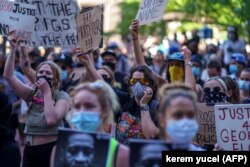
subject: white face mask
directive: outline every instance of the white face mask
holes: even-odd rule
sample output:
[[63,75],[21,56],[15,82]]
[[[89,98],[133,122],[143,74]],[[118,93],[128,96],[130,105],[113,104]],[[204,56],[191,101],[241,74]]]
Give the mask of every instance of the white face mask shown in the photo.
[[172,120],[168,121],[167,125],[166,126],[166,132],[170,138],[171,138],[174,143],[179,143],[184,144],[182,143],[187,143],[191,142],[197,133],[199,126],[196,120],[192,119],[190,119],[184,118],[186,119],[176,120]]

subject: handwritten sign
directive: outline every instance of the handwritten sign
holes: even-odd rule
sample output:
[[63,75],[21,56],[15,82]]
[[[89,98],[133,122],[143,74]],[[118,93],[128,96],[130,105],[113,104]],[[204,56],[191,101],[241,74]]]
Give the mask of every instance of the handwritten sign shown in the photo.
[[149,23],[157,21],[162,19],[162,15],[163,17],[165,7],[168,1],[169,0],[143,0],[141,3],[139,10],[137,14],[136,18],[139,22],[139,25],[149,24]]
[[215,108],[215,113],[216,129],[217,139],[218,145],[224,149],[224,150],[233,151],[250,151],[250,105],[248,104],[239,104],[237,105],[216,105]]
[[31,5],[14,2],[12,1],[0,0],[0,34],[4,36],[7,36],[11,30],[15,29],[18,36],[23,39],[32,39],[32,34],[34,31],[35,17],[36,7],[35,5]]
[[86,52],[92,49],[96,49],[99,48],[100,44],[101,42],[102,44],[103,24],[103,5],[97,5],[99,6],[92,7],[88,7],[83,9],[81,13],[77,14],[76,19],[77,25],[77,29],[78,39],[79,45],[82,50]]
[[199,130],[196,136],[196,142],[199,144],[204,146],[205,145],[210,144],[214,145],[217,141],[216,137],[215,122],[214,110],[213,106],[208,106],[204,103],[198,103],[197,106],[197,115],[196,113],[198,123],[199,125]]
[[76,0],[15,0],[23,3],[34,4],[37,8],[36,15],[35,28],[35,32],[33,36],[33,41],[26,41],[21,45],[30,46],[36,46],[53,47],[57,46],[58,47],[73,47],[77,46],[77,36],[76,27],[75,16],[80,10],[78,4]]

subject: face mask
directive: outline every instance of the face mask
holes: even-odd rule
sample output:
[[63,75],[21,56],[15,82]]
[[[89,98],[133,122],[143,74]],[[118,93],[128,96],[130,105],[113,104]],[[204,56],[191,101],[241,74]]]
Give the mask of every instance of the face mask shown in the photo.
[[115,68],[116,64],[114,63],[109,62],[105,62],[103,63],[102,64],[102,65],[110,67],[111,70],[114,71],[115,71]]
[[73,125],[78,129],[83,131],[96,132],[100,125],[100,117],[98,112],[84,111],[77,111],[79,112],[75,112],[72,117],[70,122],[71,122],[72,126]]
[[247,91],[249,91],[250,89],[250,82],[249,81],[239,80],[238,83],[240,90]]
[[195,136],[197,132],[199,127],[197,121],[192,119],[188,119],[184,118],[186,119],[176,120],[172,120],[168,121],[166,129],[166,132],[170,138],[171,138],[173,142],[178,143],[188,143],[192,141]]
[[192,67],[192,70],[195,77],[198,77],[200,73],[200,68],[196,67]]
[[209,105],[213,105],[217,103],[221,103],[226,102],[226,94],[221,92],[209,91],[211,92],[205,93],[205,100],[208,106]]
[[131,88],[132,92],[134,97],[138,100],[141,100],[144,95],[144,91],[146,87],[147,86],[144,86],[138,82],[133,86]]
[[170,67],[169,68],[169,73],[171,82],[180,81],[178,82],[183,82],[184,80],[184,69],[181,67],[176,66],[172,66]]
[[230,65],[229,68],[230,73],[233,74],[237,74],[239,70],[237,65]]
[[37,77],[37,80],[41,79],[39,78],[44,78],[48,83],[51,88],[52,86],[52,78],[50,78],[46,76],[41,76]]
[[60,77],[62,81],[67,79],[68,73],[66,70],[61,70],[60,75]]

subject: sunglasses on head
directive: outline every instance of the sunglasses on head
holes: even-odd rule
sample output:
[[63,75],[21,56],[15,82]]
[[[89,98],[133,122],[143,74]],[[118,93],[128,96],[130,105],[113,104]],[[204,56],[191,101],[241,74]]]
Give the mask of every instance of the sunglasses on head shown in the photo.
[[221,88],[217,86],[215,87],[212,89],[211,89],[208,87],[204,88],[203,90],[205,93],[209,93],[211,91],[215,91],[213,92],[219,93],[221,89],[219,89]]
[[129,80],[130,85],[132,85],[132,86],[136,84],[138,82],[139,82],[143,85],[148,85],[148,80],[144,78],[136,79],[137,78],[133,78]]

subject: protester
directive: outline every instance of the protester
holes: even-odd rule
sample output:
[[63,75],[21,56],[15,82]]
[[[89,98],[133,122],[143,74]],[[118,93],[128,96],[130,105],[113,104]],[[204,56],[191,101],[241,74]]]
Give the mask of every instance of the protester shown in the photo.
[[246,69],[243,69],[240,75],[240,80],[238,80],[238,84],[240,89],[240,97],[241,101],[242,101],[249,98],[250,96],[250,69],[248,68],[244,68]]
[[10,117],[12,110],[12,105],[9,100],[8,96],[4,93],[0,91],[0,166],[3,167],[20,167],[21,160],[20,149],[17,142],[15,140],[15,132],[10,125]]
[[239,86],[237,82],[238,81],[236,81],[228,76],[223,76],[225,77],[221,77],[221,78],[225,83],[227,87],[226,98],[227,102],[229,102],[231,104],[239,104],[240,102],[240,93]]
[[229,65],[231,61],[232,55],[234,53],[240,53],[245,55],[246,54],[245,43],[242,39],[239,38],[238,31],[237,27],[233,26],[229,26],[227,30],[228,34],[228,39],[224,41],[222,45],[221,44],[220,48],[218,52],[218,55],[223,59],[223,63],[226,65]]
[[162,76],[165,69],[166,65],[164,58],[164,55],[162,51],[160,50],[159,49],[153,59],[153,63],[150,67],[155,73],[161,76]]
[[[111,134],[113,130],[112,127],[114,121],[113,117],[113,113],[117,112],[119,109],[119,104],[116,95],[113,91],[111,87],[103,81],[99,80],[94,82],[81,84],[76,87],[74,93],[72,110],[67,117],[67,119],[71,127],[77,129],[84,131],[91,132],[103,132]],[[111,142],[116,146],[110,151],[119,150],[114,155],[113,160],[114,166],[128,166],[128,148],[118,143],[113,137]],[[54,159],[53,161],[54,152],[52,155],[52,167]]]
[[173,149],[187,150],[192,151],[204,151],[201,147],[196,146],[191,142],[195,138],[197,131],[198,133],[199,126],[196,119],[196,104],[197,100],[196,98],[196,94],[191,88],[187,86],[182,83],[174,83],[176,84],[165,85],[160,88],[159,91],[160,104],[159,115],[160,138],[172,143],[173,145]]
[[207,105],[212,105],[212,106],[216,104],[217,103],[227,103],[227,98],[226,98],[228,91],[226,83],[220,78],[222,77],[213,77],[209,79],[204,83],[203,91],[205,96],[204,99]]
[[[168,63],[166,69],[166,78],[168,83],[175,82],[175,81],[180,82],[186,82],[184,83],[188,85],[194,90],[196,90],[196,85],[194,76],[192,71],[191,54],[190,50],[186,48],[182,48],[181,52],[177,52],[171,55],[168,59]],[[134,50],[137,64],[142,65],[146,65],[139,42],[138,34],[139,24],[138,20],[133,20],[130,27],[130,32],[132,36],[133,40]],[[159,75],[156,75],[159,83],[160,86],[164,83],[165,83]]]
[[232,78],[238,80],[240,76],[241,71],[247,66],[247,62],[245,56],[242,54],[234,53],[236,54],[232,54],[231,61],[229,67],[229,71],[231,75],[229,76]]
[[10,43],[11,49],[10,54],[7,59],[5,66],[4,76],[16,94],[25,100],[29,102],[29,109],[27,113],[27,119],[25,129],[26,141],[26,145],[24,150],[23,161],[23,167],[35,166],[39,167],[40,166],[44,167],[49,166],[50,154],[52,149],[55,144],[57,137],[58,129],[69,107],[69,99],[68,95],[64,92],[58,91],[60,80],[59,71],[57,65],[52,62],[45,62],[39,65],[36,72],[36,82],[33,88],[22,83],[15,77],[14,72],[14,66],[15,52],[19,46],[19,41],[18,36],[15,36],[15,32],[11,32],[8,38]]

